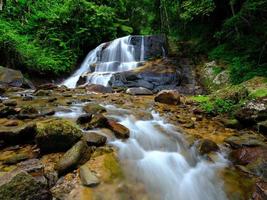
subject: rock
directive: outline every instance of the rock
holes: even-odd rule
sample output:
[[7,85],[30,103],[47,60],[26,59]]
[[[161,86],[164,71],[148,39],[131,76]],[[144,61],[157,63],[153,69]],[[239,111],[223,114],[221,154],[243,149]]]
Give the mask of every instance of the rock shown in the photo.
[[237,129],[241,127],[241,126],[238,120],[236,119],[232,119],[225,118],[221,119],[222,123],[226,126],[224,127],[230,128]]
[[262,122],[261,122],[257,124],[258,131],[266,136],[267,136],[267,120]]
[[20,127],[4,127],[0,128],[0,140],[3,140],[7,143],[13,144],[20,143],[24,143],[33,140],[36,134],[36,124],[32,123],[27,123],[27,124],[19,126]]
[[4,118],[9,116],[14,115],[18,113],[19,113],[19,111],[13,107],[3,106],[4,107],[0,107],[0,118]]
[[258,122],[267,120],[267,98],[263,98],[261,99],[253,100],[246,103],[243,107],[236,111],[235,116],[244,126],[250,126],[255,124]]
[[83,137],[83,140],[86,141],[87,145],[90,146],[94,146],[98,147],[103,146],[106,144],[107,139],[106,137],[94,132],[90,132],[86,133]]
[[58,99],[54,97],[51,97],[50,99],[49,97],[47,101],[50,103],[52,103],[56,101]]
[[11,127],[18,126],[19,125],[19,121],[15,120],[10,120],[6,122],[3,124],[3,125],[7,127]]
[[225,70],[221,72],[217,75],[215,77],[213,80],[213,83],[217,85],[225,85],[229,83],[230,77],[229,71]]
[[235,164],[242,165],[246,165],[256,161],[256,160],[261,158],[265,160],[267,157],[267,148],[265,147],[244,147],[242,148],[241,148],[234,150],[230,153],[230,158]]
[[89,114],[93,115],[93,114],[106,112],[106,109],[98,104],[93,103],[89,103],[87,104],[83,107],[83,111]]
[[84,114],[80,116],[77,118],[77,119],[76,123],[79,124],[84,124],[89,123],[92,119],[92,114]]
[[21,171],[14,171],[16,172],[11,172],[6,174],[6,175],[0,177],[0,199],[7,200],[52,200],[52,196],[50,192],[46,190],[44,185],[34,179],[32,176],[25,172]]
[[107,87],[102,85],[92,84],[86,86],[86,90],[89,92],[102,93],[112,93],[112,89],[111,87]]
[[3,104],[6,106],[10,106],[13,107],[17,105],[17,104],[16,100],[5,100],[4,102],[3,100]]
[[0,65],[0,84],[9,87],[19,87],[34,88],[33,84],[28,80],[24,78],[21,72],[19,71],[8,68],[2,67]]
[[26,105],[28,106],[22,106],[20,112],[20,114],[38,114],[39,113],[37,109],[34,107],[30,105]]
[[248,147],[266,146],[267,146],[267,145],[262,138],[261,139],[258,135],[244,134],[240,134],[242,135],[232,136],[231,136],[225,139],[224,142],[228,143],[231,147],[237,149],[235,148]]
[[51,95],[52,93],[52,91],[50,90],[38,90],[33,94],[36,96],[42,96],[46,97]]
[[32,96],[26,95],[28,96],[24,96],[22,99],[22,101],[31,101],[35,98]]
[[133,88],[130,88],[126,90],[127,95],[128,94],[135,95],[153,95],[153,92],[145,88],[141,87],[137,87]]
[[180,103],[180,96],[179,92],[178,92],[174,90],[164,90],[160,92],[156,95],[156,96],[154,100],[156,101],[154,102],[158,102],[166,104],[176,105]]
[[219,98],[225,100],[230,100],[236,103],[237,103],[241,100],[246,99],[249,93],[247,88],[243,85],[230,85],[232,86],[225,87],[219,90],[218,90],[211,95],[211,98],[215,99]]
[[39,90],[53,90],[58,88],[58,86],[52,83],[46,83],[48,84],[44,84],[37,86],[38,91]]
[[37,123],[37,129],[36,142],[42,152],[55,152],[64,151],[68,149],[74,145],[82,136],[82,131],[72,122],[67,120],[57,119],[50,119],[48,120],[42,121]]
[[198,149],[201,155],[210,154],[208,153],[219,151],[219,149],[218,145],[214,142],[208,139],[205,139],[201,140],[198,146]]
[[129,129],[122,125],[112,120],[108,120],[108,128],[113,131],[116,137],[116,138],[121,139],[126,139],[130,137],[130,133]]
[[101,182],[100,181],[94,173],[85,165],[84,165],[80,167],[79,172],[81,181],[84,186],[92,187],[97,185]]
[[252,200],[266,200],[267,198],[267,182],[266,182],[262,180],[258,181],[257,181],[254,193],[253,192]]
[[[79,141],[61,157],[56,166],[56,169],[60,175],[67,172],[71,170],[76,168],[79,164],[82,164],[89,160],[91,155],[90,150],[85,141]],[[83,163],[80,162],[82,161]]]
[[100,114],[96,114],[94,115],[93,115],[92,119],[89,124],[86,124],[86,130],[97,128],[102,128],[107,127],[108,120],[107,119],[104,115]]

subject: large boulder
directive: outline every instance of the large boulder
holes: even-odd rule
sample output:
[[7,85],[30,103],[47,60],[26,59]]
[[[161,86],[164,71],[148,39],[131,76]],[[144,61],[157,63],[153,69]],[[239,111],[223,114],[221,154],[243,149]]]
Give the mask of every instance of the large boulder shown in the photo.
[[34,88],[33,84],[28,80],[24,78],[21,72],[17,70],[12,70],[14,69],[7,68],[0,66],[0,85],[8,86],[13,87],[19,87]]
[[92,84],[86,86],[86,90],[89,92],[102,93],[112,93],[112,89],[111,87],[107,87],[102,85]]
[[156,102],[167,104],[176,105],[180,103],[180,96],[179,92],[178,92],[174,90],[164,90],[160,92],[155,96],[154,101],[155,99],[155,103]]
[[0,125],[0,140],[2,140],[6,142],[7,143],[13,144],[20,143],[24,143],[33,140],[36,134],[36,124],[34,123],[28,123],[20,126],[10,127],[1,127]]
[[87,144],[89,146],[94,146],[99,147],[105,145],[107,140],[107,137],[106,137],[95,132],[90,132],[86,133],[83,137],[83,139]]
[[77,126],[72,122],[67,120],[59,119],[51,119],[43,121],[37,123],[37,128],[36,126],[37,133],[36,138],[36,142],[42,152],[57,152],[64,151],[68,149],[74,145],[82,136],[82,132],[78,126]]
[[52,200],[52,196],[50,192],[46,190],[44,185],[39,182],[30,175],[27,173],[23,171],[14,171],[16,172],[12,172],[8,173],[0,178],[0,199],[5,200]]

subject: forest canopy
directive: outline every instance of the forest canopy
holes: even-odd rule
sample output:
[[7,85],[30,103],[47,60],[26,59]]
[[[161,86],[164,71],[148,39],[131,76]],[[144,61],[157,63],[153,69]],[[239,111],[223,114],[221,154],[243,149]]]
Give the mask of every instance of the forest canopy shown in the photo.
[[238,83],[257,75],[267,75],[267,0],[261,0],[138,0],[134,1],[128,0],[111,1],[107,0],[55,0],[51,1],[41,0],[8,0],[2,1],[3,7],[0,13],[0,65],[21,69],[56,74],[70,72],[89,51],[100,43],[122,36],[130,34],[165,34],[170,39],[169,43],[176,41],[189,41],[191,45],[192,55],[205,54],[211,59],[216,59],[228,66],[234,83]]

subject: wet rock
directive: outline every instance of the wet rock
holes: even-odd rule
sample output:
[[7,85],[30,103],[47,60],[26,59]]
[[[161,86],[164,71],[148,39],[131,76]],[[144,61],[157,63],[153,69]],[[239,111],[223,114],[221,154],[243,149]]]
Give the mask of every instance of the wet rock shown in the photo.
[[28,96],[24,96],[22,99],[22,101],[31,101],[35,98],[32,96],[26,95]]
[[238,135],[229,137],[224,140],[224,142],[228,143],[231,147],[237,149],[235,148],[248,147],[266,146],[267,146],[263,139],[256,135],[253,135],[245,133],[245,134]]
[[90,132],[86,133],[83,137],[83,139],[87,144],[89,146],[94,146],[98,147],[102,146],[106,144],[107,139],[106,137],[94,132]]
[[252,200],[266,200],[267,198],[267,182],[266,182],[262,180],[261,180],[257,182],[255,188],[255,192],[253,193]]
[[34,88],[33,84],[28,80],[24,78],[21,72],[19,71],[8,68],[2,67],[0,65],[0,83],[8,88],[9,87],[19,87]]
[[205,139],[201,140],[198,146],[198,149],[201,155],[210,154],[208,153],[219,151],[219,149],[218,145],[214,142],[208,139]]
[[156,102],[167,104],[176,105],[180,103],[180,96],[179,92],[178,92],[174,90],[164,90],[160,92],[156,95],[155,99],[155,103]]
[[129,129],[122,125],[112,120],[108,120],[108,128],[113,131],[116,137],[116,138],[121,139],[126,139],[130,137],[130,133]]
[[79,170],[80,173],[79,173],[81,181],[84,186],[92,187],[97,185],[101,182],[100,181],[96,175],[85,165],[84,165],[80,167]]
[[92,84],[86,86],[86,91],[90,92],[103,93],[112,93],[112,89],[111,87],[107,87],[102,85]]
[[83,107],[83,111],[89,114],[93,115],[93,114],[106,112],[106,109],[98,104],[93,103],[89,103],[87,104]]
[[77,119],[76,123],[79,124],[84,124],[89,123],[92,119],[92,114],[84,114],[80,116],[77,118]]
[[8,116],[17,114],[18,112],[19,114],[19,111],[13,107],[3,106],[4,107],[0,107],[0,118],[8,117]]
[[34,94],[35,96],[39,96],[46,97],[51,95],[52,93],[52,91],[50,90],[37,90]]
[[22,125],[18,127],[0,127],[0,140],[3,140],[8,143],[13,144],[20,143],[24,143],[33,140],[36,134],[36,124],[32,123],[27,123],[29,124]]
[[17,104],[16,100],[5,100],[4,102],[3,100],[3,104],[6,106],[10,106],[13,107],[17,105]]
[[97,114],[93,115],[92,119],[89,124],[86,124],[85,129],[87,130],[95,128],[102,128],[107,127],[108,120],[107,119],[104,115],[100,114]]
[[20,114],[24,115],[25,114],[38,114],[39,113],[37,109],[34,107],[30,105],[26,105],[28,106],[22,106],[20,112]]
[[267,136],[267,120],[262,122],[261,122],[257,124],[258,131],[266,136]]
[[52,103],[56,101],[58,99],[54,97],[51,97],[50,99],[49,97],[47,101],[50,103]]
[[50,119],[48,120],[42,121],[37,123],[37,129],[36,142],[42,152],[55,152],[64,151],[68,149],[74,145],[82,136],[82,131],[72,122],[67,120],[57,119]]
[[[89,160],[91,155],[90,150],[85,141],[80,141],[77,143],[62,156],[56,166],[56,170],[61,174],[65,173],[76,168],[79,164],[83,164],[84,163]],[[83,163],[81,163],[82,161]]]
[[11,127],[18,126],[19,125],[19,121],[15,120],[8,120],[8,121],[3,124],[3,125],[7,127]]
[[145,88],[141,87],[133,87],[135,88],[130,88],[126,90],[127,95],[128,94],[135,95],[153,95],[153,92]]
[[35,199],[42,200],[52,200],[52,196],[50,192],[46,190],[44,185],[34,179],[32,176],[25,172],[21,171],[14,171],[16,172],[11,172],[6,174],[6,175],[0,177],[0,199],[11,200],[31,200]]

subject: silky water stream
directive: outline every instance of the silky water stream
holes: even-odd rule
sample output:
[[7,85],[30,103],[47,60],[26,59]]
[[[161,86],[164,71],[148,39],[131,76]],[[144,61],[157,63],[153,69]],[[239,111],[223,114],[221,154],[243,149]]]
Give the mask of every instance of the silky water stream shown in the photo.
[[[130,130],[130,138],[126,140],[109,139],[109,144],[117,147],[119,157],[122,167],[127,175],[126,178],[143,183],[148,194],[151,200],[226,200],[227,198],[223,190],[223,183],[218,176],[218,171],[227,165],[227,161],[221,154],[217,154],[216,162],[210,162],[200,156],[196,152],[194,147],[189,147],[183,136],[175,126],[165,122],[163,118],[153,111],[151,111],[150,119],[138,119],[137,114],[129,110],[118,108],[112,105],[106,105],[107,113],[107,117],[116,120]],[[71,108],[72,112],[64,112],[56,113],[57,117],[76,118],[82,113],[82,105],[76,105]]]

